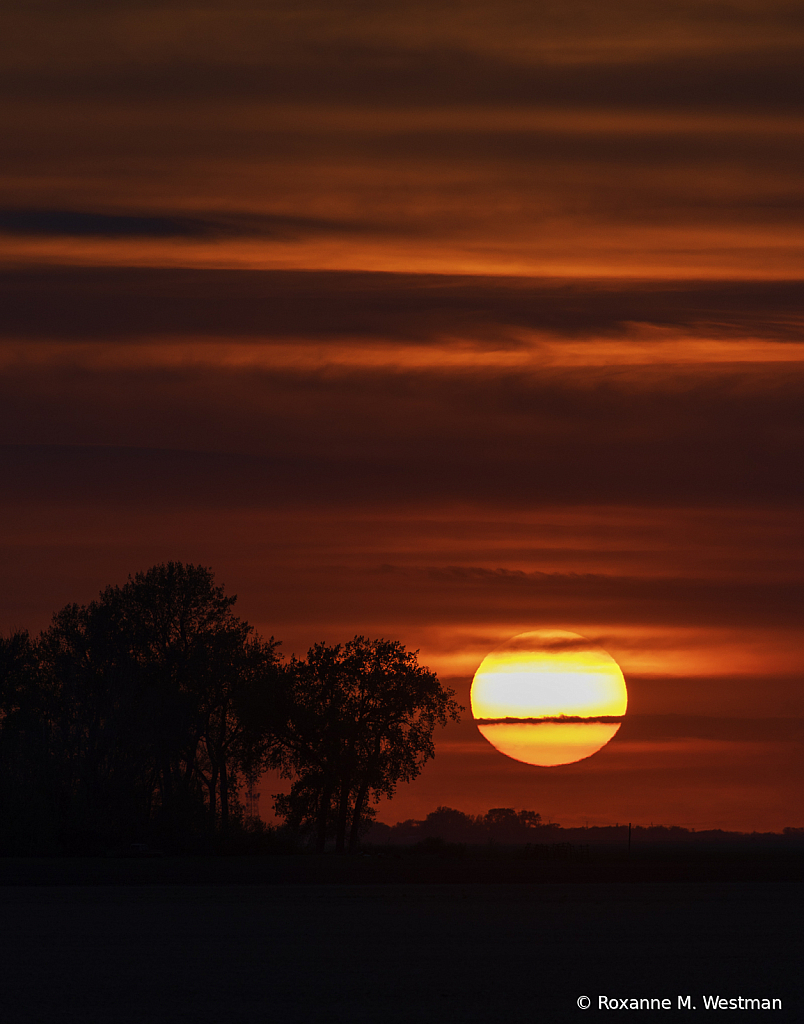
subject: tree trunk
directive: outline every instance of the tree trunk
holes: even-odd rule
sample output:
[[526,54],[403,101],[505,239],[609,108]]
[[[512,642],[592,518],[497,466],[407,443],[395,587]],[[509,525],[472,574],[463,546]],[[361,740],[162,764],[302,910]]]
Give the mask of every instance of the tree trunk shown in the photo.
[[352,853],[356,852],[360,836],[360,826],[363,808],[367,799],[369,786],[367,781],[364,781],[360,788],[356,797],[355,801],[349,838],[349,852]]
[[220,765],[220,779],[219,783],[220,793],[221,825],[221,832],[224,836],[228,830],[229,816],[229,781],[225,758]]
[[363,811],[370,787],[369,781],[379,761],[384,735],[384,729],[375,736],[371,757],[363,767],[363,778],[356,797],[349,840],[349,852],[355,852],[359,841],[360,825]]
[[342,781],[338,810],[336,837],[336,853],[345,853],[347,825],[348,821],[350,784],[350,777],[346,776]]
[[210,827],[210,831],[214,834],[216,830],[217,818],[217,791],[218,775],[217,766],[213,765],[208,783],[209,799]]
[[326,783],[322,788],[317,819],[316,851],[320,853],[324,852],[326,844],[326,832],[332,795],[332,786]]

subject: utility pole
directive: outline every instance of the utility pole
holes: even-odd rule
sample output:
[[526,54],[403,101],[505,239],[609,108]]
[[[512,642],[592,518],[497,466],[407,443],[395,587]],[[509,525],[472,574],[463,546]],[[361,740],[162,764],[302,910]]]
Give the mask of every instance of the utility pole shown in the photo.
[[629,821],[628,828],[628,855],[630,858],[631,848],[631,824]]

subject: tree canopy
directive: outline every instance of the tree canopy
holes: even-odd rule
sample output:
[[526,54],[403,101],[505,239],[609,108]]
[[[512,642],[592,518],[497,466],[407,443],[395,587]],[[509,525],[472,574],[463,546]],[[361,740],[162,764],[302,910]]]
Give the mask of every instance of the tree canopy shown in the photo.
[[209,568],[169,561],[132,576],[121,586],[109,586],[89,605],[67,604],[37,638],[21,631],[0,640],[0,812],[13,848],[84,848],[102,843],[131,842],[147,834],[174,845],[201,835],[222,838],[245,812],[239,795],[246,782],[271,766],[293,781],[289,792],[277,797],[276,809],[291,828],[311,836],[319,850],[332,838],[337,850],[355,849],[381,796],[392,797],[399,783],[414,780],[434,753],[433,731],[460,714],[453,693],[397,641],[357,637],[342,645],[315,644],[304,658],[282,663],[275,639],[264,640],[233,611],[236,598],[225,593]]
[[407,652],[400,642],[357,636],[344,645],[314,644],[304,660],[293,658],[281,676],[275,716],[279,741],[273,751],[272,763],[295,780],[289,794],[279,798],[277,808],[292,824],[314,829],[317,849],[323,849],[329,834],[334,833],[336,850],[354,849],[373,812],[369,802],[394,794],[397,784],[413,780],[434,755],[433,729],[459,717],[460,709],[451,690],[443,688],[434,673],[418,664],[417,652]]
[[109,586],[89,605],[69,604],[55,614],[51,626],[35,640],[20,634],[2,642],[4,672],[0,684],[0,749],[5,764],[1,796],[6,812],[35,807],[37,816],[52,823],[70,840],[135,836],[153,825],[165,836],[226,830],[241,774],[250,769],[258,742],[237,710],[247,688],[263,684],[278,659],[275,640],[263,641],[232,610],[236,597],[226,595],[208,568],[170,561],[133,576],[121,587]]

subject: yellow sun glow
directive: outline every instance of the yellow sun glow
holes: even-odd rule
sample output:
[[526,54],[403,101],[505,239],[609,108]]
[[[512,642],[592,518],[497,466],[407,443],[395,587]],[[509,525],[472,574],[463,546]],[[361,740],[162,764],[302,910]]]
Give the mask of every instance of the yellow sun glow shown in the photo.
[[561,630],[538,630],[516,636],[486,657],[475,674],[471,694],[472,712],[481,734],[501,752],[514,759],[530,764],[548,766],[570,763],[588,757],[607,743],[618,730],[627,705],[627,692],[622,672],[614,659],[601,648],[577,634]]

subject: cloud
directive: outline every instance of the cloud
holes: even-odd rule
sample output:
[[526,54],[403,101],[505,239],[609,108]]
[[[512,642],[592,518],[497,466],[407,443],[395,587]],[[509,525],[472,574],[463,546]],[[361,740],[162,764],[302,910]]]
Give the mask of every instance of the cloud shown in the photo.
[[394,593],[393,603],[400,611],[425,600],[430,606],[449,609],[449,615],[457,621],[512,621],[527,619],[533,622],[612,621],[630,623],[719,627],[753,627],[796,628],[804,609],[798,580],[783,581],[731,580],[725,582],[688,575],[633,577],[604,574],[522,572],[502,569],[490,570],[465,566],[446,569],[386,567],[382,568],[382,590]]
[[[212,551],[238,566],[235,577],[247,575],[269,632],[276,632],[275,620],[330,624],[337,622],[337,634],[356,631],[361,623],[416,623],[419,634],[425,625],[480,627],[499,636],[487,649],[523,628],[554,625],[599,639],[597,633],[615,637],[603,645],[613,654],[622,648],[626,662],[644,662],[647,652],[628,648],[629,627],[731,630],[731,643],[720,640],[714,655],[694,649],[684,656],[685,662],[722,662],[721,671],[744,672],[746,655],[739,643],[768,630],[799,630],[803,612],[800,574],[793,570],[781,578],[772,571],[706,575],[692,551],[666,555],[662,565],[641,574],[630,557],[624,567],[613,560],[607,572],[582,571],[587,555],[578,551],[573,560],[581,571],[526,571],[473,565],[468,551],[464,565],[432,565],[423,551],[413,564],[385,565],[393,539],[370,539],[374,531],[369,524],[360,535],[344,530],[334,519],[339,509],[384,507],[404,518],[406,502],[417,501],[421,507],[443,500],[444,490],[434,491],[438,467],[431,468],[426,488],[419,477],[377,477],[379,466],[307,459],[280,460],[220,454],[98,447],[21,447],[0,449],[5,521],[11,522],[10,508],[50,509],[38,533],[10,540],[14,563],[21,565],[47,541],[63,552],[74,542],[93,551],[97,562],[110,544],[126,551],[146,527],[151,541],[140,543],[137,566],[125,565],[125,572],[146,567],[155,556],[213,560]],[[639,684],[640,700],[647,708],[663,705],[676,692],[651,681]],[[272,517],[295,508],[306,516],[297,531],[277,524]],[[243,565],[237,550],[259,552],[260,580]],[[61,536],[63,509],[82,509],[66,536]],[[779,658],[771,637],[767,656],[752,652],[751,666]],[[660,639],[654,662],[666,662],[665,647],[673,654],[674,638]],[[770,530],[760,550],[777,553]],[[159,530],[148,522],[157,514],[165,523]],[[595,533],[591,530],[585,546],[593,552]],[[102,534],[91,523],[110,521]],[[630,539],[625,529],[619,543],[627,548]],[[501,490],[490,496],[502,507]],[[516,565],[516,550],[507,557]],[[693,686],[688,699],[698,700]]]
[[[530,14],[518,2],[498,5],[493,18],[477,4],[461,6],[458,18],[451,3],[424,9],[415,3],[396,4],[372,16],[346,2],[325,10],[318,4],[241,8],[213,4],[159,11],[148,5],[120,5],[102,12],[79,4],[66,10],[11,11],[6,14],[2,79],[5,95],[34,95],[57,91],[78,96],[103,94],[138,101],[144,98],[199,100],[270,98],[272,102],[302,102],[324,97],[331,103],[393,106],[403,104],[556,103],[682,108],[707,106],[802,109],[802,87],[798,73],[800,19],[781,6],[748,13],[741,4],[728,4],[716,15],[680,4],[651,15],[632,3],[607,5],[605,19],[589,4],[575,4],[562,13],[542,6]],[[22,45],[35,36],[38,47]]]
[[100,480],[160,479],[164,495],[181,494],[178,478],[203,502],[226,502],[320,501],[416,504],[465,501],[523,507],[573,503],[672,505],[739,503],[745,505],[797,504],[804,495],[801,475],[789,470],[802,460],[801,404],[804,381],[800,364],[684,367],[534,367],[528,371],[473,369],[469,358],[458,369],[355,368],[222,368],[214,365],[162,367],[7,366],[0,382],[0,424],[5,438],[24,448],[6,450],[8,487],[51,489],[80,477],[91,492],[104,493]]
[[[429,341],[458,336],[506,346],[524,344],[515,332],[530,331],[571,338],[629,337],[635,323],[698,332],[717,337],[752,337],[800,341],[804,313],[804,283],[800,281],[609,281],[357,272],[210,270],[92,267],[7,269],[0,284],[0,302],[4,311],[0,333],[11,338],[96,338],[190,336],[332,339],[356,338]],[[277,218],[289,230],[323,231],[331,222]],[[191,230],[216,230],[213,220],[190,219]],[[131,217],[132,229],[146,231],[151,218]],[[166,218],[163,230],[173,230],[174,220]]]
[[0,210],[0,233],[25,236],[133,238],[181,238],[272,237],[286,239],[312,234],[378,232],[387,230],[384,225],[374,225],[353,221],[339,221],[322,218],[274,214],[207,213],[203,216],[151,215],[58,209],[10,208]]
[[[595,652],[599,650],[598,645],[588,639],[581,636],[570,637],[566,636],[535,635],[531,632],[506,644],[506,652],[522,651],[528,654],[538,650],[551,653],[568,652],[581,652],[590,651]],[[594,719],[598,721],[604,719]]]
[[17,235],[48,236],[152,237],[159,238],[204,236],[209,227],[202,221],[189,218],[148,216],[53,209],[12,209],[0,209],[0,232]]
[[10,230],[30,232],[7,241],[15,257],[172,264],[338,266],[611,273],[762,275],[800,275],[801,186],[796,170],[802,159],[801,18],[787,5],[670,5],[606,4],[605,16],[591,4],[528,6],[513,2],[495,6],[494,16],[482,6],[400,3],[371,12],[350,4],[251,7],[121,4],[100,12],[90,4],[9,11],[0,36],[0,75],[7,100],[0,115],[6,148]]
[[660,743],[670,740],[705,740],[710,741],[772,743],[777,741],[804,744],[804,719],[797,717],[774,717],[760,718],[723,715],[709,716],[679,714],[657,715],[638,715],[628,714],[624,719],[617,736],[618,743]]

